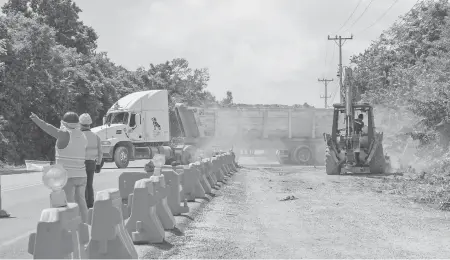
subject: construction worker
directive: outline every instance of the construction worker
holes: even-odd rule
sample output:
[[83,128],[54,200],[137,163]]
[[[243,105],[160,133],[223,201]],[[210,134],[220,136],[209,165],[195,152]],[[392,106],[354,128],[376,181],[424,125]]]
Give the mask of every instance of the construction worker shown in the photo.
[[[354,120],[354,125],[355,133],[358,134],[362,133],[363,127],[364,127],[364,123],[363,120],[364,116],[363,114],[359,114],[358,116],[359,117]],[[355,155],[355,159],[356,165],[360,165],[360,141],[358,138],[357,146],[354,151]]]
[[65,192],[67,201],[73,203],[77,203],[79,207],[81,217],[83,222],[87,224],[88,211],[85,198],[85,191],[87,180],[85,166],[85,158],[87,142],[87,139],[80,129],[79,118],[77,114],[73,112],[66,112],[61,121],[60,130],[42,120],[35,114],[31,113],[30,119],[45,132],[57,139],[55,149],[55,156],[56,164],[62,165],[68,174],[68,179],[66,185],[62,188]]
[[93,184],[94,172],[99,173],[101,168],[102,156],[101,141],[99,137],[94,133],[90,130],[92,122],[91,116],[87,113],[83,113],[85,114],[80,115],[79,122],[80,120],[81,129],[88,141],[86,149],[85,167],[86,167],[87,182],[86,186],[85,195],[87,206],[88,208],[92,208],[94,203],[94,193]]
[[354,122],[355,133],[357,134],[361,133],[362,130],[364,126],[364,121],[363,123],[364,116],[363,114],[359,114],[358,116],[359,117],[355,119]]

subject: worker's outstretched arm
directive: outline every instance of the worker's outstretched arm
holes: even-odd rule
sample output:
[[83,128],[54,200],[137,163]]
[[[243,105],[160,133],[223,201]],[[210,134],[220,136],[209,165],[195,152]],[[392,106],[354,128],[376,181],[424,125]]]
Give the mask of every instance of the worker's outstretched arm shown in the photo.
[[53,137],[58,139],[63,133],[65,132],[61,131],[52,125],[47,123],[39,118],[38,116],[33,113],[31,113],[30,119],[45,132]]

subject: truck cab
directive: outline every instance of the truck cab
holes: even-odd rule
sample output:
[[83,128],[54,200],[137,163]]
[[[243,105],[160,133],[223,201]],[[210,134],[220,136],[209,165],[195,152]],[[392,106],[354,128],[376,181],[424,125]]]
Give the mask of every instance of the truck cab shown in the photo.
[[151,159],[155,153],[164,153],[167,159],[173,155],[170,148],[164,146],[170,139],[169,125],[168,96],[167,90],[150,90],[132,93],[118,100],[107,112],[103,120],[103,125],[90,129],[100,137],[102,143],[103,157],[105,161],[114,161],[118,168],[126,168],[130,161],[137,159]]

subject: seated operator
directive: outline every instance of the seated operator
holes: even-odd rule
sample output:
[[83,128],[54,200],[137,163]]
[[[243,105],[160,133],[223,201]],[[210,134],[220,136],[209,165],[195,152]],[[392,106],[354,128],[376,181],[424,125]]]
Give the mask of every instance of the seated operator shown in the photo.
[[359,114],[357,119],[356,117],[355,121],[354,119],[354,126],[355,132],[356,134],[360,134],[361,133],[364,126],[364,124],[363,120],[364,116],[363,114]]

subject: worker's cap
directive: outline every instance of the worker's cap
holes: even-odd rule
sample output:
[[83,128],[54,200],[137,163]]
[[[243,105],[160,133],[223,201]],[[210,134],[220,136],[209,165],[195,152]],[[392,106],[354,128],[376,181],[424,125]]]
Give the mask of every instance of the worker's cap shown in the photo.
[[83,113],[85,114],[80,115],[79,119],[79,123],[83,125],[90,125],[92,124],[92,120],[89,114],[87,113]]

